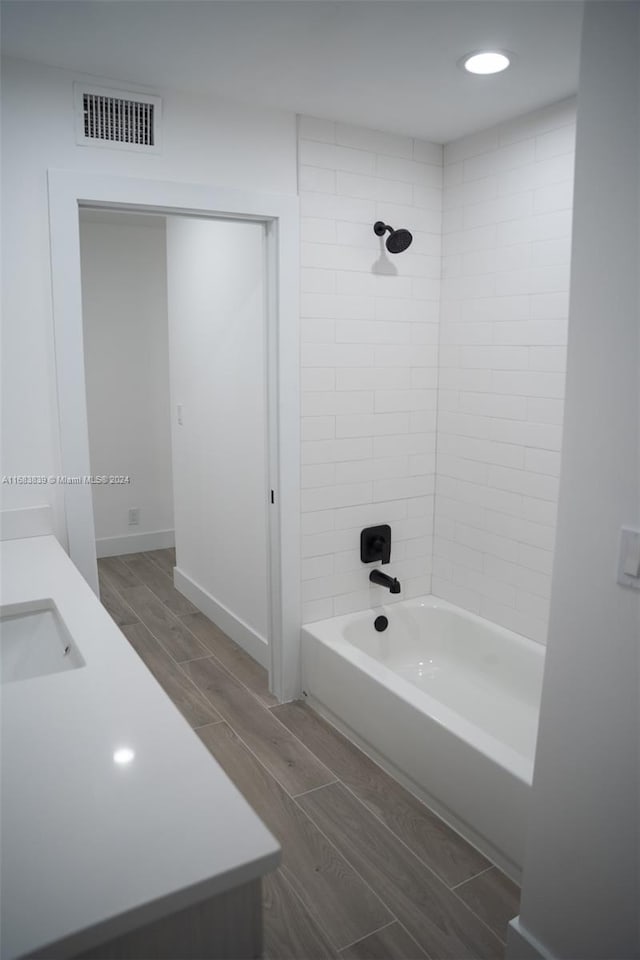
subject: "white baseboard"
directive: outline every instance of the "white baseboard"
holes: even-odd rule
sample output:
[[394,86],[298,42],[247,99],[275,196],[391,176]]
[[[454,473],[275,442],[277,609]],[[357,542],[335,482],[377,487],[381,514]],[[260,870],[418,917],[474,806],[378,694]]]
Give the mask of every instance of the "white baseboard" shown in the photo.
[[10,540],[44,536],[53,534],[53,517],[50,505],[41,505],[32,507],[4,510],[0,511],[0,540]]
[[139,533],[117,537],[100,538],[96,540],[96,554],[98,558],[169,548],[175,546],[175,530],[162,530],[145,533]]
[[505,960],[556,960],[555,956],[530,934],[521,923],[519,916],[510,921],[508,927]]
[[181,570],[175,566],[174,571],[174,584],[176,588],[235,642],[268,671],[269,668],[269,650],[267,640],[259,635],[255,630],[234,614]]

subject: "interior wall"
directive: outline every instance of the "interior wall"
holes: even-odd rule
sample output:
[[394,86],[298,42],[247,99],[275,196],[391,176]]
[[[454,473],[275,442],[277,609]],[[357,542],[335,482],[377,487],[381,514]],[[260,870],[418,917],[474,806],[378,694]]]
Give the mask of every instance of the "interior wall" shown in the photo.
[[[173,499],[171,462],[165,220],[161,217],[146,217],[98,211],[80,211],[80,223],[84,344],[91,469],[94,475],[130,476],[130,484],[97,484],[92,487],[97,552],[99,557],[168,546],[173,544]],[[128,520],[129,508],[139,508],[139,524],[130,525]]]
[[[301,255],[302,425],[302,572],[303,620],[307,622],[430,592],[434,477],[442,175],[442,146],[303,116],[300,120],[298,142],[302,240]],[[385,572],[402,580],[402,594],[396,598],[368,581],[370,568],[362,566],[359,553],[360,529],[378,523],[392,524],[392,560]],[[372,227],[377,218],[412,231],[414,239],[410,249],[398,255],[388,254]]]
[[267,522],[269,489],[267,469],[266,302],[264,227],[260,223],[168,217],[167,222],[167,278],[170,356],[176,549],[179,583],[193,601],[232,637],[265,663],[265,648],[269,634]]
[[[404,583],[401,598],[431,592],[431,582],[442,213],[442,147],[341,124],[301,118],[298,142],[302,226],[303,538],[304,621],[369,607],[392,599],[387,591],[371,587],[358,555],[359,530],[370,523],[391,522],[395,537],[390,571]],[[561,370],[535,368],[561,365],[567,300],[565,284],[569,229],[572,105],[568,103],[448,146],[446,156],[445,266],[441,356],[439,472],[434,592],[542,640],[548,599],[560,436]],[[71,72],[18,61],[4,62],[3,140],[12,145],[3,165],[5,250],[3,361],[4,473],[59,474],[46,195],[46,168],[66,167],[118,175],[200,181],[293,193],[297,189],[295,122],[291,115],[164,92],[163,153],[151,156],[75,145]],[[56,507],[58,534],[65,539],[60,487],[4,487],[5,507],[50,501]],[[377,217],[414,232],[413,247],[396,257],[386,254],[371,228]],[[484,263],[473,245],[482,232],[496,237]]]
[[574,233],[562,474],[549,634],[519,924],[513,932],[507,956],[629,960],[640,956],[638,921],[639,886],[638,805],[640,592],[616,583],[620,526],[640,527],[640,432],[639,409],[640,361],[640,4],[585,4],[577,126]]
[[440,336],[433,593],[534,640],[546,641],[558,490],[566,353],[575,130],[575,100],[568,100],[447,145],[444,154],[443,270]]
[[[76,146],[75,139],[72,81],[84,78],[70,71],[4,58],[2,65],[2,127],[4,148],[2,169],[3,291],[2,378],[3,474],[60,474],[54,356],[46,172],[50,167],[111,175],[217,184],[223,186],[262,190],[293,195],[297,190],[295,115],[161,90],[163,98],[163,146],[160,154],[147,155],[121,150]],[[57,536],[66,541],[61,487],[22,485],[2,487],[3,505],[6,509],[50,502],[54,508]],[[104,79],[89,78],[92,83],[106,83]]]

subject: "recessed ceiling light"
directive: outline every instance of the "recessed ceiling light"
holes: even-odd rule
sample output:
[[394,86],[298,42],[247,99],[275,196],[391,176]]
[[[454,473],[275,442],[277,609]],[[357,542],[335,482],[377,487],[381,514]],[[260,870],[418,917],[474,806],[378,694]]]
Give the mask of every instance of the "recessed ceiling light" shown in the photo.
[[135,757],[135,753],[130,747],[121,747],[114,752],[113,759],[115,763],[122,766],[127,765],[132,762]]
[[510,64],[510,57],[503,52],[495,51],[484,51],[470,54],[462,58],[461,64],[465,70],[471,73],[481,75],[488,75],[497,73],[506,69]]

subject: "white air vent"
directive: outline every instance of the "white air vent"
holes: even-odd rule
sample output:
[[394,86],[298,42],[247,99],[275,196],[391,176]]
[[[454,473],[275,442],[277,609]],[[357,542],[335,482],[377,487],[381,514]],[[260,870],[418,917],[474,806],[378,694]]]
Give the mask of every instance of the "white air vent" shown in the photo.
[[88,145],[155,153],[159,152],[159,139],[161,98],[125,91],[91,87],[78,83],[74,85],[76,116],[76,142],[81,145]]

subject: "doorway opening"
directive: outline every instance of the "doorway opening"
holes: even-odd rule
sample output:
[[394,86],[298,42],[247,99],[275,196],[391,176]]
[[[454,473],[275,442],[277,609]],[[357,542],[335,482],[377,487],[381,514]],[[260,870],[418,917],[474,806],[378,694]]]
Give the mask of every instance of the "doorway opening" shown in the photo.
[[[97,556],[167,551],[154,559],[173,570],[173,587],[269,670],[269,688],[280,701],[299,696],[299,411],[297,249],[297,200],[196,185],[134,180],[49,171],[49,188],[55,344],[62,474],[117,478],[113,483],[65,485],[64,502],[69,556],[98,593]],[[88,257],[105,293],[90,323],[103,329],[83,330],[83,270],[87,263],[82,239],[101,230],[113,248],[126,216],[129,230],[156,231],[155,253],[165,245],[166,331],[146,350],[143,339],[153,333],[153,315],[163,315],[158,302],[160,258],[137,269],[148,278],[136,277],[133,259],[127,263],[128,287],[137,291],[127,316],[112,322],[118,282],[101,257]],[[127,456],[136,469],[137,485],[118,480],[128,475]],[[112,314],[111,334],[105,332],[105,315]],[[110,462],[119,443],[118,468]],[[92,284],[85,282],[85,307]]]
[[264,666],[268,666],[269,623],[268,456],[265,227],[260,222],[130,213],[126,211],[80,208],[80,226],[84,351],[93,507],[97,558],[120,557],[147,587],[147,591],[131,589],[130,602],[145,605],[149,588],[174,614],[203,612]]

